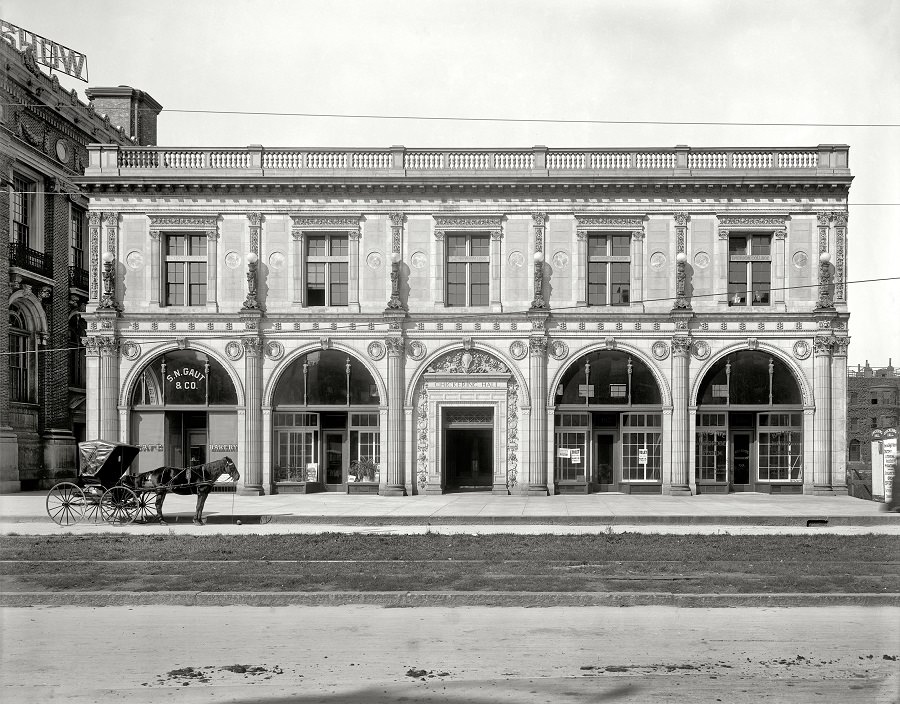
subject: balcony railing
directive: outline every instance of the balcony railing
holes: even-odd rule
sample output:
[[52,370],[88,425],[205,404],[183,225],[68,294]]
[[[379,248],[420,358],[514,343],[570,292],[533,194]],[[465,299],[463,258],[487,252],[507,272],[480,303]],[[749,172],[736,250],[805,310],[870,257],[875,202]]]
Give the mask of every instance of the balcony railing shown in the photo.
[[51,255],[29,248],[22,242],[11,242],[9,246],[10,256],[10,265],[19,267],[38,274],[49,277],[53,277],[53,264]]
[[89,283],[89,272],[81,267],[71,266],[69,268],[69,286],[75,288],[87,291]]
[[448,176],[488,174],[526,176],[608,175],[677,176],[748,174],[771,175],[848,175],[848,147],[844,145],[822,145],[800,148],[743,149],[739,148],[721,149],[680,146],[669,149],[550,149],[544,146],[525,149],[410,149],[400,146],[383,149],[339,149],[267,148],[257,145],[244,148],[196,148],[122,147],[115,145],[89,145],[90,163],[85,176],[118,175],[155,175],[186,176],[187,172],[207,176],[337,176],[354,175],[380,177]]

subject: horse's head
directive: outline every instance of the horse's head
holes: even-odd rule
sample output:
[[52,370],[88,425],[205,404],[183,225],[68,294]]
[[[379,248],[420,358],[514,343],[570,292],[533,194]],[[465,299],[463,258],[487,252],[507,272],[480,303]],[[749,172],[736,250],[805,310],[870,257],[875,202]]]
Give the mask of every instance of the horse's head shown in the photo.
[[230,478],[235,482],[239,481],[240,475],[237,469],[235,464],[229,456],[224,458],[225,462],[225,466],[224,471],[229,474]]

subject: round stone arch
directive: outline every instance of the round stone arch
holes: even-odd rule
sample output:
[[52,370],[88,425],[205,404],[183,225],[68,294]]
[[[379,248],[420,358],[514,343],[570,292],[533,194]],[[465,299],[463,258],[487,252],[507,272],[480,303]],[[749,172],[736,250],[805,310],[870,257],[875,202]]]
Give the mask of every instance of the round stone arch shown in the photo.
[[40,301],[29,287],[23,287],[12,294],[9,299],[9,309],[16,308],[24,314],[29,324],[29,331],[35,334],[39,344],[45,344],[48,336],[48,322]]
[[[181,349],[176,342],[168,342],[159,344],[140,356],[131,367],[120,390],[119,407],[123,408],[129,405],[132,394],[141,374],[148,364],[163,354]],[[205,345],[191,343],[187,349],[204,353],[219,363],[229,376],[236,393],[238,407],[245,407],[244,387],[240,384],[240,379],[227,358]]]
[[[425,372],[436,360],[449,353],[466,349],[465,345],[459,341],[443,346],[421,361],[407,386],[405,405],[408,407],[414,405],[417,388]],[[512,360],[498,350],[483,344],[473,342],[469,347],[473,350],[491,355],[504,364],[515,379],[520,389],[520,399],[524,399],[519,405],[520,409],[530,409],[530,394],[525,378]]]
[[632,355],[644,364],[650,371],[660,391],[662,408],[672,408],[672,401],[670,385],[662,372],[651,358],[634,346],[617,342],[613,348],[609,348],[602,342],[586,346],[576,351],[570,351],[567,364],[562,365],[552,381],[548,386],[547,407],[556,406],[555,397],[555,390],[568,370],[577,360],[586,355],[598,351],[613,351],[624,352]]
[[328,348],[323,348],[320,342],[311,342],[292,351],[283,358],[276,367],[269,379],[264,391],[262,403],[263,407],[271,407],[277,387],[285,371],[299,358],[309,353],[326,349],[340,352],[351,356],[368,371],[377,386],[379,397],[379,407],[387,407],[386,386],[382,377],[376,368],[365,358],[364,353],[342,344],[333,342]]
[[810,407],[814,405],[812,390],[804,373],[790,356],[782,350],[772,345],[760,341],[757,348],[753,350],[749,349],[746,342],[731,344],[710,357],[698,371],[691,383],[691,389],[689,399],[689,405],[695,408],[698,404],[698,396],[701,385],[705,377],[719,361],[730,354],[745,351],[757,351],[769,353],[783,362],[790,371],[801,393],[803,407]]

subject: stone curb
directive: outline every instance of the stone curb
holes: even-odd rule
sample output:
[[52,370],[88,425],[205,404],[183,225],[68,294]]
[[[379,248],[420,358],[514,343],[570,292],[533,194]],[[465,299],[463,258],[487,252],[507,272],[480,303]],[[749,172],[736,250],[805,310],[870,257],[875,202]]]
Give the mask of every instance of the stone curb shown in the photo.
[[604,607],[665,606],[684,608],[797,607],[848,606],[900,607],[900,593],[747,593],[725,594],[680,594],[661,592],[454,592],[189,592],[185,591],[139,592],[96,591],[92,592],[43,592],[8,592],[0,594],[0,608],[46,606],[87,606],[91,607],[168,605],[173,606],[242,606],[265,607],[290,606],[338,606],[361,605],[391,608],[462,607],[476,606],[544,608],[553,607]]
[[[205,516],[205,522],[215,525],[230,524],[240,521],[244,525],[300,524],[309,525],[321,524],[372,527],[439,525],[569,525],[578,526],[633,525],[637,526],[694,525],[816,527],[843,527],[900,526],[900,514],[885,513],[880,515],[857,516],[798,516],[780,515],[758,516],[727,515],[607,515],[543,516],[539,515],[501,516],[478,515],[440,516],[429,515],[337,516],[282,514],[217,514]],[[46,515],[3,516],[2,521],[9,524],[52,523]],[[194,514],[166,514],[168,524],[191,523]]]

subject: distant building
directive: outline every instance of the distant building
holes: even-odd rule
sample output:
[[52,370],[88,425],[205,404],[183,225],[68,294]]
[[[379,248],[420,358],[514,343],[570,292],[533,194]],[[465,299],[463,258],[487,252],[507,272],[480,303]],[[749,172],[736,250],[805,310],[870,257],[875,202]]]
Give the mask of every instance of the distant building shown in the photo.
[[88,328],[88,434],[142,445],[140,468],[190,464],[229,455],[237,459],[245,493],[340,491],[395,495],[481,489],[501,494],[612,492],[683,495],[736,491],[846,495],[846,405],[848,318],[846,282],[848,147],[842,145],[790,148],[550,149],[151,148],[93,144],[83,184],[91,198]]
[[[859,498],[872,498],[872,453],[873,441],[877,451],[879,444],[878,436],[885,430],[891,428],[897,429],[900,418],[900,374],[892,365],[891,359],[886,367],[872,368],[867,360],[865,365],[849,371],[848,384],[848,421],[847,436],[848,484]],[[874,458],[881,461],[880,454]]]
[[[126,87],[88,90],[88,95],[104,106],[99,111],[59,85],[58,79],[41,71],[30,52],[21,52],[0,40],[0,58],[6,67],[0,92],[0,280],[0,343],[5,354],[0,369],[0,492],[51,485],[56,477],[75,474],[76,442],[84,438],[86,424],[85,353],[80,341],[86,330],[82,315],[89,297],[88,202],[75,182],[88,162],[87,143],[98,142],[124,146],[155,144],[155,119],[161,107],[146,94]],[[100,113],[116,114],[114,122]]]

